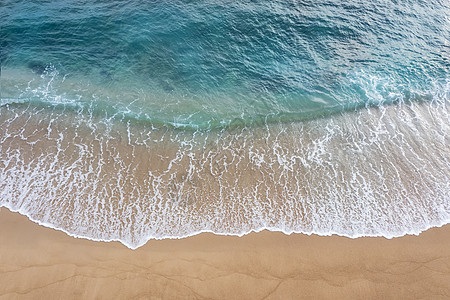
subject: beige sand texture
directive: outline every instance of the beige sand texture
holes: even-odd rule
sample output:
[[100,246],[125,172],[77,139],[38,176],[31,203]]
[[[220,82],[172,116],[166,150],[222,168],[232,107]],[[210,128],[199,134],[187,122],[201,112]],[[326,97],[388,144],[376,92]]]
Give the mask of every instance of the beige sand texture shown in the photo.
[[0,299],[304,299],[450,299],[450,226],[431,229],[418,236],[409,236],[389,240],[382,238],[360,238],[354,240],[342,237],[324,237],[295,234],[289,236],[274,232],[253,233],[243,237],[216,236],[212,234],[201,234],[194,237],[178,240],[151,241],[137,250],[131,250],[117,242],[112,243],[96,242],[69,237],[62,232],[40,226],[30,221],[26,217],[3,208],[0,212]]

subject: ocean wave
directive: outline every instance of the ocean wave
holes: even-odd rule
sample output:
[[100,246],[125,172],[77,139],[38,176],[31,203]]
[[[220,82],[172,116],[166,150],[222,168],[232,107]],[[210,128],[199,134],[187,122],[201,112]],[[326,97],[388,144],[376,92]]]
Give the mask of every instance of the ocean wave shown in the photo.
[[291,232],[344,235],[349,237],[370,236],[392,237],[416,233],[448,222],[450,211],[448,194],[450,190],[449,179],[450,158],[447,150],[449,126],[448,102],[403,103],[375,107],[326,118],[296,123],[279,123],[256,128],[237,128],[215,132],[162,130],[115,122],[109,124],[76,115],[53,113],[28,107],[3,109],[0,120],[1,136],[0,195],[1,205],[27,215],[32,219],[77,236],[98,240],[117,240],[134,249],[150,239],[179,238],[207,231],[219,234],[239,235],[264,229]]
[[[164,90],[161,94],[152,90],[150,94],[127,98],[124,94],[116,95],[117,91],[104,86],[93,85],[90,81],[83,86],[78,80],[71,79],[69,74],[61,75],[55,66],[50,65],[45,67],[42,73],[34,75],[26,70],[7,70],[3,86],[10,90],[8,97],[1,97],[0,106],[32,106],[41,108],[68,111],[75,113],[101,117],[105,119],[157,127],[164,126],[175,129],[188,130],[220,130],[226,128],[240,128],[248,126],[260,126],[281,122],[285,123],[303,121],[331,116],[340,113],[384,105],[414,101],[445,101],[448,97],[449,82],[441,80],[431,81],[427,87],[416,87],[412,84],[403,83],[394,76],[381,76],[373,70],[361,70],[346,75],[347,85],[358,91],[358,95],[348,94],[349,101],[332,105],[318,95],[310,97],[308,101],[316,103],[318,107],[272,110],[264,114],[255,112],[251,113],[240,112],[236,113],[210,114],[189,109],[188,111],[172,110],[166,105],[150,108],[135,104],[140,98],[154,97],[154,94],[164,97]],[[287,97],[292,98],[299,97],[298,102],[306,101],[300,96],[293,95],[289,96],[284,95],[283,98]],[[234,103],[239,103],[239,99],[233,99]],[[21,85],[14,84],[21,81]],[[220,97],[216,101],[221,102]],[[358,100],[352,99],[357,96]]]

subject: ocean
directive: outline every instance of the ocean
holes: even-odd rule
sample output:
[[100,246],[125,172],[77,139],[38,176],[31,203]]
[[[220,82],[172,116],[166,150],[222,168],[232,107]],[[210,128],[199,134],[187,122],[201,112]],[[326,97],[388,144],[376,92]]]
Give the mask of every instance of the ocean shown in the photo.
[[153,239],[180,238],[206,232],[224,235],[240,235],[263,230],[325,235],[398,237],[450,223],[450,2],[443,0],[417,1],[287,1],[97,1],[39,0],[33,1],[3,0],[0,4],[0,206],[20,212],[39,224],[61,230],[73,236],[102,241],[119,241],[133,250]]

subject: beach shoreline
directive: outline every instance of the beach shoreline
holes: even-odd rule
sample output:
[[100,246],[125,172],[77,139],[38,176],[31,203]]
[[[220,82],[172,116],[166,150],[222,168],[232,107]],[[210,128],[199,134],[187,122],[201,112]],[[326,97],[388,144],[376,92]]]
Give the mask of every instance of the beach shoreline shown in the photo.
[[450,1],[303,1],[152,1],[51,1],[1,1],[0,22],[0,299],[415,299],[450,299],[450,86],[448,48]]
[[40,226],[32,222],[25,216],[0,208],[0,281],[0,298],[55,298],[74,299],[139,298],[237,299],[346,298],[428,298],[443,299],[450,296],[450,225],[430,229],[417,236],[406,236],[389,240],[384,238],[364,238],[352,239],[336,236],[326,237],[298,234],[285,235],[279,232],[268,232],[252,233],[242,237],[221,236],[205,233],[179,240],[152,240],[142,247],[132,251],[118,242],[96,242],[70,237],[62,232]]
[[[122,122],[103,123],[102,118],[90,120],[89,115],[56,113],[30,105],[1,107],[0,126],[2,167],[0,171],[0,191],[1,205],[27,215],[36,222],[63,230],[71,235],[106,241],[120,241],[131,248],[141,247],[149,238],[160,239],[184,237],[207,231],[227,235],[238,235],[263,229],[321,235],[337,234],[350,237],[379,236],[392,237],[419,233],[431,227],[447,223],[449,219],[448,188],[444,183],[449,181],[447,160],[445,151],[446,107],[413,103],[369,109],[337,116],[333,118],[239,130],[225,130],[220,133],[203,132],[191,133],[127,125]],[[412,129],[410,124],[421,115],[421,125]],[[436,126],[436,115],[442,116]],[[101,126],[113,126],[109,131]],[[362,122],[368,126],[355,126]],[[423,126],[435,129],[423,130]]]

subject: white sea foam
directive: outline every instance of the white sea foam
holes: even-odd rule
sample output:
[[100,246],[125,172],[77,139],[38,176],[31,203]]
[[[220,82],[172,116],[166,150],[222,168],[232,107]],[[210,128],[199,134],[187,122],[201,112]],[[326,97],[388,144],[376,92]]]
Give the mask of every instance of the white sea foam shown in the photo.
[[[426,229],[448,223],[450,219],[450,175],[448,86],[444,90],[437,90],[431,102],[400,102],[394,105],[383,105],[299,123],[266,124],[261,127],[240,127],[233,129],[187,131],[161,126],[136,125],[97,115],[88,106],[78,110],[59,111],[30,106],[3,105],[0,116],[0,205],[25,215],[39,224],[61,230],[73,236],[102,241],[119,241],[133,249],[145,244],[149,239],[181,238],[204,232],[226,235],[241,235],[265,229],[284,232],[327,235],[336,234],[350,237],[373,236],[395,237],[407,234],[418,234]],[[367,84],[367,89],[379,88],[379,79],[375,85]],[[50,89],[45,97],[53,97],[55,91]]]

